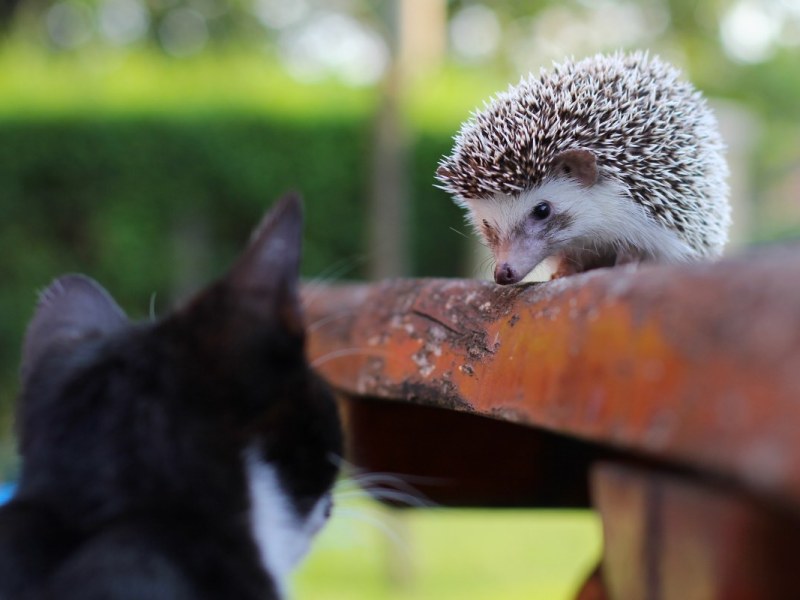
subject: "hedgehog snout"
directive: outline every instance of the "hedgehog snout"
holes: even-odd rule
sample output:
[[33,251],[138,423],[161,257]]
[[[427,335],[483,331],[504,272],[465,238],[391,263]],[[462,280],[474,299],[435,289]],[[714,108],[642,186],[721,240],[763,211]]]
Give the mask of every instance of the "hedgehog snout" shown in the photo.
[[521,274],[513,269],[509,263],[505,262],[503,263],[498,263],[495,268],[494,277],[496,283],[502,285],[507,285],[517,283],[522,280],[525,274]]
[[498,243],[492,246],[492,250],[496,264],[494,275],[495,282],[501,285],[507,285],[520,282],[540,263],[552,254],[552,248],[542,237],[529,232],[518,230],[509,238],[504,238]]

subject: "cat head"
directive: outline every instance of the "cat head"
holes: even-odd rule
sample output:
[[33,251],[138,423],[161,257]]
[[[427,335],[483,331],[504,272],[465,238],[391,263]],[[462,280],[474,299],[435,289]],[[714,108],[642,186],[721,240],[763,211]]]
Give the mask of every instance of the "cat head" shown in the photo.
[[119,512],[160,501],[160,497],[214,513],[249,509],[255,538],[264,564],[278,581],[299,560],[330,512],[332,487],[342,449],[341,428],[335,404],[325,384],[309,369],[304,350],[305,336],[298,290],[302,216],[300,198],[290,196],[280,201],[265,217],[241,256],[224,276],[162,320],[132,324],[109,294],[96,282],[79,274],[57,279],[44,293],[24,339],[22,366],[23,392],[18,422],[21,451],[24,461],[21,491],[56,490],[81,513],[81,495],[96,494],[89,503],[94,514]]

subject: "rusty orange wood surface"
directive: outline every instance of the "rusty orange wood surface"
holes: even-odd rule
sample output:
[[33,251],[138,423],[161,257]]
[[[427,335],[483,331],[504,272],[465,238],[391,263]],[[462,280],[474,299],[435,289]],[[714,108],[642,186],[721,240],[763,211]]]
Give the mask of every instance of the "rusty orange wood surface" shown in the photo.
[[616,464],[601,464],[594,467],[592,475],[593,497],[603,520],[605,544],[603,563],[603,582],[609,597],[620,600],[794,600],[798,598],[797,575],[800,569],[799,545],[800,521],[765,506],[744,495],[732,493],[701,481]]
[[366,285],[341,285],[309,291],[306,298],[312,363],[343,395],[437,406],[543,428],[676,466],[708,473],[793,507],[800,507],[800,246],[768,249],[746,257],[710,264],[603,270],[552,282],[508,287],[472,280],[398,280]]

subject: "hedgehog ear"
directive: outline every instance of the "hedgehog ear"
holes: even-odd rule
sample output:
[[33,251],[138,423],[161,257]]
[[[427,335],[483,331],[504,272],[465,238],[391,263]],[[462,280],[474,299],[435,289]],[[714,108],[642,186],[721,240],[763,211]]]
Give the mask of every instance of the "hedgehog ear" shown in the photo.
[[554,168],[554,172],[559,175],[565,175],[574,179],[579,182],[582,186],[587,187],[594,185],[597,181],[599,176],[598,172],[596,156],[592,151],[585,149],[572,149],[560,153],[555,157]]

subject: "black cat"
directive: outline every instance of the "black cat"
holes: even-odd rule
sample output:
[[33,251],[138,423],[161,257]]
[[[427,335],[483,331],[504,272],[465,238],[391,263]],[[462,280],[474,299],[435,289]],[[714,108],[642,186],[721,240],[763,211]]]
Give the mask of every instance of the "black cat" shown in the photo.
[[0,599],[281,599],[286,573],[297,563],[328,516],[342,441],[338,413],[328,389],[310,370],[304,354],[304,332],[297,291],[302,218],[299,198],[282,200],[263,220],[249,246],[227,274],[170,316],[159,321],[131,324],[111,297],[95,282],[78,274],[60,277],[44,292],[24,341],[18,429],[23,467],[16,497],[0,511]]

